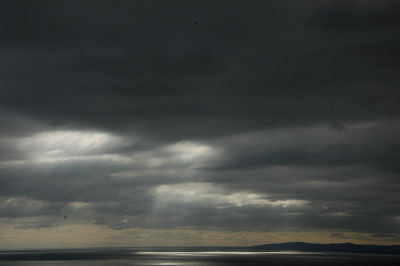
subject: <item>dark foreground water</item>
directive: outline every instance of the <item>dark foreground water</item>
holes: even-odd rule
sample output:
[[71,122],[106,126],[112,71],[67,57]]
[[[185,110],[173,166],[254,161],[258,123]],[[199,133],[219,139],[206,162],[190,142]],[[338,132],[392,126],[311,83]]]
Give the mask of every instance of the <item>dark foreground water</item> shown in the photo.
[[243,265],[285,265],[289,266],[302,265],[362,265],[366,266],[371,265],[381,266],[388,265],[400,265],[400,255],[394,255],[361,254],[341,253],[313,253],[288,251],[274,252],[251,252],[239,249],[233,250],[191,250],[185,249],[176,250],[166,249],[162,250],[146,249],[84,249],[80,250],[60,250],[14,251],[0,252],[0,266],[25,266],[29,265],[64,266],[102,265],[113,266],[136,265],[173,265],[202,266]]

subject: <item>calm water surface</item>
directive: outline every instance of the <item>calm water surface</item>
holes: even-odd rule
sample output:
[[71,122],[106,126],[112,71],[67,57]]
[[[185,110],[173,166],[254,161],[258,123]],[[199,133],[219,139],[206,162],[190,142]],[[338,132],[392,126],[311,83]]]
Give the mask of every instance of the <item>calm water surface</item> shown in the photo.
[[400,265],[400,256],[394,255],[357,254],[343,253],[318,253],[296,252],[250,252],[245,250],[225,251],[212,250],[202,251],[191,251],[185,250],[173,251],[169,250],[165,251],[124,249],[96,249],[94,250],[75,250],[29,251],[22,251],[0,252],[0,265],[5,266],[25,266],[29,265],[62,266],[105,265],[112,266],[135,265],[181,265],[194,266],[251,265],[344,265]]

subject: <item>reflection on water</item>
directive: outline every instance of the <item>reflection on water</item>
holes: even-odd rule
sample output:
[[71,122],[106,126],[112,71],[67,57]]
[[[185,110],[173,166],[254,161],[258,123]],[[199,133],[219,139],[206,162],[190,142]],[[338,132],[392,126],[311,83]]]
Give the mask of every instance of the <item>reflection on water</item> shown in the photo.
[[158,255],[179,256],[205,256],[226,255],[263,255],[282,254],[280,255],[289,254],[326,254],[322,252],[313,252],[291,251],[270,251],[266,252],[242,251],[215,251],[193,252],[174,252],[168,251],[164,252],[156,251],[138,251],[140,252],[136,252],[136,254],[141,255],[152,255],[156,256]]
[[37,266],[41,265],[50,266],[106,266],[163,265],[207,266],[264,265],[290,265],[294,266],[299,265],[319,266],[354,265],[376,266],[387,265],[400,265],[400,256],[392,255],[379,255],[365,254],[302,252],[290,251],[268,252],[254,252],[246,250],[236,250],[232,251],[224,250],[210,250],[194,251],[182,249],[177,251],[144,249],[140,250],[126,249],[94,249],[90,250],[72,250],[34,251],[26,252],[22,251],[6,252],[0,252],[0,266]]

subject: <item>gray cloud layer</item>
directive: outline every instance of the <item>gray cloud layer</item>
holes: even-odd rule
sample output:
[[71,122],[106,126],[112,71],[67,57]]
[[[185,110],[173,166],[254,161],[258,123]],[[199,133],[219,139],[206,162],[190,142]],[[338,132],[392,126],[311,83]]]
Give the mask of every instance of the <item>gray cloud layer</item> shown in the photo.
[[0,131],[0,217],[5,218],[45,216],[36,226],[55,226],[64,214],[73,219],[119,228],[140,227],[165,228],[177,227],[216,228],[233,230],[334,229],[390,235],[400,233],[399,192],[400,104],[399,81],[400,11],[398,1],[212,1],[137,1],[110,3],[100,1],[70,2],[47,1],[31,2],[1,1],[0,6],[0,54],[1,58]]

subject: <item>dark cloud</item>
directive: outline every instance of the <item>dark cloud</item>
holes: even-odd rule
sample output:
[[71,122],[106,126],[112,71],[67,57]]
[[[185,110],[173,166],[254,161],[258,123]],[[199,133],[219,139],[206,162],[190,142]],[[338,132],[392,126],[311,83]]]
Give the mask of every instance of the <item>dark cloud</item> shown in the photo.
[[[70,124],[89,127],[133,129],[160,138],[199,138],[280,125],[302,125],[328,121],[332,123],[398,116],[397,92],[393,66],[387,66],[382,56],[357,55],[360,47],[355,47],[355,52],[350,52],[349,41],[344,40],[336,46],[327,45],[329,40],[302,28],[303,15],[299,15],[294,6],[287,8],[274,4],[233,4],[228,6],[202,4],[167,6],[157,3],[124,5],[111,7],[103,3],[91,9],[89,3],[69,5],[43,2],[32,7],[18,5],[21,15],[16,18],[6,18],[3,26],[18,20],[17,26],[7,28],[21,38],[16,45],[3,47],[7,62],[4,81],[7,85],[3,92],[3,109],[30,115],[57,125]],[[191,17],[203,17],[201,29],[193,28]],[[24,34],[19,24],[28,26],[23,29],[37,34]],[[303,4],[304,15],[313,9]],[[363,38],[358,38],[357,43],[365,42]],[[381,41],[390,44],[390,39]],[[6,14],[16,14],[10,10]],[[164,134],[155,134],[161,130]]]
[[329,1],[309,18],[308,26],[317,28],[323,31],[336,34],[362,34],[370,31],[379,32],[389,32],[391,31],[398,32],[400,24],[399,13],[398,9],[400,4],[396,1],[391,0],[377,1],[356,1]]
[[134,1],[114,3],[99,1],[72,2],[54,1],[23,2],[3,1],[0,5],[0,71],[0,212],[3,219],[30,218],[22,227],[56,226],[63,223],[58,217],[120,229],[136,227],[147,228],[213,228],[235,230],[278,230],[328,229],[372,232],[378,237],[399,233],[398,177],[400,94],[398,88],[399,9],[397,1],[309,1],[305,2],[201,1]]

